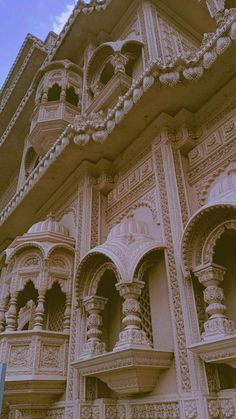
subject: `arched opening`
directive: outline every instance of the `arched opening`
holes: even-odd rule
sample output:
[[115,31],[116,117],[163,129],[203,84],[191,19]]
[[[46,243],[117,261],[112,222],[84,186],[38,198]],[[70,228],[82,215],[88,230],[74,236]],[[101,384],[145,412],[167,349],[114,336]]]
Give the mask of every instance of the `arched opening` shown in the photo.
[[48,91],[48,101],[56,101],[60,100],[61,88],[58,84],[54,84]]
[[27,152],[25,159],[25,177],[27,178],[37,165],[39,161],[39,156],[38,156],[33,148],[34,147],[30,147]]
[[106,349],[108,352],[112,351],[115,345],[118,340],[119,333],[122,328],[122,300],[115,286],[117,280],[115,275],[112,270],[107,270],[102,276],[99,282],[98,288],[96,294],[101,297],[107,298],[107,302],[104,310],[102,314],[103,321],[102,332],[102,340],[106,345]]
[[34,316],[35,310],[37,303],[38,295],[38,291],[36,290],[34,285],[32,281],[28,281],[23,290],[19,292],[17,300],[17,330],[29,330],[33,328]]
[[139,262],[136,268],[134,276],[145,283],[139,299],[140,307],[141,327],[145,332],[154,349],[172,350],[173,348],[171,319],[170,314],[168,285],[164,253],[163,250],[158,249],[154,249],[145,254]]
[[213,258],[213,262],[226,268],[226,272],[224,276],[224,280],[222,286],[224,290],[225,302],[227,309],[227,314],[229,318],[233,320],[236,325],[236,308],[235,304],[236,294],[236,280],[235,282],[236,274],[236,230],[226,229],[219,239],[217,241],[214,250]]
[[54,331],[59,331],[57,332],[63,331],[64,316],[66,300],[65,293],[62,292],[59,284],[56,281],[52,286],[52,288],[46,292],[45,301],[45,310],[44,329]]
[[71,104],[75,106],[78,106],[79,99],[77,94],[76,93],[74,88],[72,87],[70,87],[66,89],[66,101]]
[[122,53],[126,55],[128,59],[128,61],[125,68],[126,72],[127,75],[133,79],[137,79],[142,73],[143,69],[142,54],[142,45],[138,43],[132,42],[127,42],[122,48]]
[[[236,230],[230,230],[225,230],[225,231],[217,241],[214,250],[213,258],[213,262],[217,264],[226,268],[226,271],[223,282],[222,287],[224,290],[224,294],[225,298],[224,303],[227,308],[226,315],[236,323],[236,306],[235,308],[236,293]],[[220,386],[221,389],[225,389],[236,388],[236,370],[228,365],[221,364],[217,366],[219,378]]]
[[100,82],[105,86],[110,80],[114,75],[114,68],[110,62],[108,62],[105,66],[103,70],[100,78]]

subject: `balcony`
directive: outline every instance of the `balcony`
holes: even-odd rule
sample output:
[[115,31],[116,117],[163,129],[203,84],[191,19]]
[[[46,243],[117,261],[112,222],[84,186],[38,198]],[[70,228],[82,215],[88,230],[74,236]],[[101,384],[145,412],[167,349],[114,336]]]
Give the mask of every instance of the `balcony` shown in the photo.
[[123,396],[128,396],[136,394],[149,392],[153,390],[157,382],[159,376],[162,371],[170,367],[173,356],[173,352],[167,352],[150,349],[141,349],[131,348],[128,349],[106,353],[89,358],[80,359],[72,365],[85,377],[96,377],[107,384],[110,389]]
[[132,83],[132,78],[126,74],[121,72],[116,73],[102,89],[99,93],[96,94],[87,110],[87,113],[96,112],[101,109],[105,111],[109,108],[113,107],[119,97],[125,94],[130,87]]
[[202,360],[207,363],[222,364],[226,364],[233,368],[236,368],[236,335],[231,336],[227,336],[220,339],[216,339],[195,344],[190,346],[189,349],[196,354],[199,355]]
[[57,101],[53,101],[38,105],[36,108],[32,118],[29,139],[37,154],[41,155],[46,153],[52,144],[56,141],[67,125],[73,122],[75,115],[79,114],[79,108],[67,102]]
[[19,331],[15,332],[2,333],[0,337],[0,361],[7,363],[7,371],[4,396],[6,402],[11,405],[22,404],[27,396],[27,403],[34,405],[43,405],[47,406],[55,401],[64,393],[66,380],[68,349],[68,342],[69,338],[68,334],[58,332],[44,331]]

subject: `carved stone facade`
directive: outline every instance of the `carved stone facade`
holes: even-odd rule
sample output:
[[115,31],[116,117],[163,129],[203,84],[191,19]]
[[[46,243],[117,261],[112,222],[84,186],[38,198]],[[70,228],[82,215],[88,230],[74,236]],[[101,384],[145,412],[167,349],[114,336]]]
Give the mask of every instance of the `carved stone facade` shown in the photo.
[[[236,264],[236,98],[235,94],[236,4],[233,0],[190,0],[181,2],[154,0],[79,0],[60,36],[50,33],[43,43],[29,34],[0,93],[0,338],[0,361],[8,363],[2,417],[12,419],[178,419],[236,419]],[[26,84],[25,72],[31,73]]]

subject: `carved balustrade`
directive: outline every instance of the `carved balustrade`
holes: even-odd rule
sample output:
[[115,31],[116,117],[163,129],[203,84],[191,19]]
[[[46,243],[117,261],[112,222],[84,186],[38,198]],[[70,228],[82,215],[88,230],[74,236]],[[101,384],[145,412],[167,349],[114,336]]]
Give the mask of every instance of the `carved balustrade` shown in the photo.
[[[11,402],[17,399],[24,399],[26,386],[27,388],[27,401],[34,403],[38,400],[38,402],[42,399],[44,403],[51,402],[57,398],[65,389],[69,337],[68,333],[37,330],[31,331],[19,331],[4,333],[0,334],[0,362],[7,363],[7,371],[5,389],[5,400]],[[37,387],[37,395],[35,392]]]
[[78,108],[70,103],[66,102],[54,101],[56,102],[48,102],[36,107],[33,116],[31,123],[31,133],[34,128],[38,123],[47,122],[54,120],[62,120],[68,123],[72,123],[76,114],[78,114]]

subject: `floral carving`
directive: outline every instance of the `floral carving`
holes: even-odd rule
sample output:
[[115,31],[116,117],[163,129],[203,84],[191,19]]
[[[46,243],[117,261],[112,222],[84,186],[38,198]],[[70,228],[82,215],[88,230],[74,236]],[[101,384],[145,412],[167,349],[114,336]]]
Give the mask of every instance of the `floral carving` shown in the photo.
[[43,345],[42,348],[42,350],[40,358],[40,367],[43,368],[54,368],[58,369],[60,366],[60,348],[59,346],[49,345]]
[[225,400],[221,400],[221,408],[222,414],[224,419],[229,418],[233,418],[235,414],[235,406],[233,400],[227,399],[223,399]]
[[219,400],[215,399],[208,401],[208,409],[210,417],[211,418],[218,419],[220,416],[220,404]]
[[185,415],[186,415],[186,419],[196,419],[197,417],[197,409],[196,402],[193,400],[189,400],[191,401],[186,401],[184,405]]

